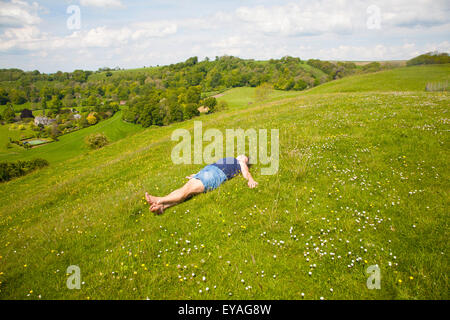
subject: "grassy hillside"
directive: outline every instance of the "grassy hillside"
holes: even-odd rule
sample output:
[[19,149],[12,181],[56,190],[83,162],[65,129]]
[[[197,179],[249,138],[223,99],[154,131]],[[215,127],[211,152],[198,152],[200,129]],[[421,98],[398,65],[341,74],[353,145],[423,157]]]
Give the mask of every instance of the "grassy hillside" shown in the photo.
[[[219,101],[226,101],[230,109],[242,108],[244,106],[249,106],[256,103],[255,94],[256,88],[248,87],[243,87],[239,88],[234,88],[226,91],[216,96]],[[271,90],[266,100],[276,100],[278,99],[299,96],[299,91],[294,91]]]
[[367,74],[352,76],[326,83],[307,91],[308,93],[315,94],[342,92],[388,91],[424,91],[427,82],[434,81],[442,81],[450,79],[450,64],[444,65],[428,65],[409,67],[398,68],[390,70]]
[[[450,174],[448,166],[450,151],[449,126],[446,116],[449,111],[449,93],[424,93],[421,82],[425,75],[413,75],[414,68],[408,68],[410,84],[392,89],[385,81],[397,82],[397,77],[382,72],[374,76],[371,87],[381,92],[304,94],[292,97],[273,97],[264,103],[248,105],[252,91],[248,89],[234,89],[219,99],[228,99],[230,107],[227,111],[160,128],[153,127],[129,136],[97,151],[79,152],[44,169],[0,185],[0,299],[107,299],[320,299],[448,299],[447,251]],[[175,143],[170,138],[175,128],[193,129],[193,120],[202,120],[204,129],[217,128],[224,133],[227,128],[280,129],[280,168],[275,176],[261,176],[261,163],[250,169],[260,186],[250,190],[241,176],[228,181],[216,191],[200,195],[159,215],[151,214],[143,198],[144,191],[162,195],[183,184],[184,176],[200,169],[203,165],[173,165],[169,159]],[[68,290],[66,270],[69,265],[79,265],[83,282],[81,290]],[[368,290],[366,268],[376,263],[381,269],[381,290]],[[442,70],[428,75],[429,80],[450,74],[445,65]],[[357,84],[356,76],[347,83],[347,92]],[[381,91],[414,90],[418,92],[386,93]],[[57,150],[50,151],[53,159],[57,160]],[[369,89],[366,80],[358,86]]]
[[93,133],[102,132],[108,137],[111,142],[117,141],[130,135],[143,130],[141,126],[127,123],[121,120],[121,110],[111,118],[101,122],[96,125],[71,133],[59,137],[59,141],[28,150],[15,146],[12,149],[6,150],[5,145],[7,141],[9,141],[8,137],[16,137],[20,131],[14,130],[15,131],[8,130],[8,126],[0,126],[1,133],[0,142],[0,161],[5,160],[12,161],[22,159],[42,158],[46,159],[50,162],[57,162],[73,158],[85,152],[90,151],[84,142],[84,138],[88,135]]

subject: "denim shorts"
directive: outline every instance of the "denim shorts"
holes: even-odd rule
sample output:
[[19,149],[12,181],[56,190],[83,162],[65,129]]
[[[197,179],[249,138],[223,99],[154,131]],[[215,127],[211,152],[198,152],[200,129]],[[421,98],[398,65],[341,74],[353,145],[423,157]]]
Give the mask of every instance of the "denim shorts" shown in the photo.
[[204,192],[210,191],[215,189],[226,180],[226,176],[224,172],[216,166],[214,165],[208,165],[203,168],[203,169],[193,176],[193,178],[199,179],[203,184],[205,189]]

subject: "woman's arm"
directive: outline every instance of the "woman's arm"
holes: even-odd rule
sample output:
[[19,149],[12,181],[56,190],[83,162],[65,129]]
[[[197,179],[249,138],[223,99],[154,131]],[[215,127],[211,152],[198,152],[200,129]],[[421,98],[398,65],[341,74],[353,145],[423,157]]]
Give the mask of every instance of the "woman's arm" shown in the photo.
[[241,171],[243,175],[244,178],[248,180],[248,186],[251,188],[253,188],[257,186],[258,184],[253,178],[250,173],[249,170],[247,163],[248,163],[248,159],[246,156],[242,155],[240,156],[238,156],[237,159],[239,162],[241,167]]

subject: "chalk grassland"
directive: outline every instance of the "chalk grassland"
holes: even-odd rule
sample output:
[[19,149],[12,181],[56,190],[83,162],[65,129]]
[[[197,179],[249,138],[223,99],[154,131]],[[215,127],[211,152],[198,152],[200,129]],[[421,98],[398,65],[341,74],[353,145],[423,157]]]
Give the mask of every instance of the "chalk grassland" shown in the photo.
[[[239,109],[245,108],[254,105],[257,101],[255,94],[256,89],[249,87],[244,87],[242,88],[234,88],[227,91],[221,94],[217,95],[217,99],[220,100],[226,101],[228,105],[230,110]],[[283,98],[286,98],[299,96],[299,92],[297,91],[268,90],[267,94],[266,101],[272,101],[279,100]]]
[[[384,81],[395,80],[402,75],[380,73],[371,80],[382,86],[377,92],[363,92],[304,94],[249,105],[236,89],[218,99],[229,99],[230,108],[226,111],[159,128],[150,128],[119,140],[97,151],[87,151],[59,161],[56,152],[49,167],[0,185],[0,298],[6,299],[320,299],[448,299],[448,216],[450,181],[448,164],[450,149],[448,111],[449,93],[426,93],[419,83],[393,89]],[[176,143],[169,138],[176,127],[192,130],[194,120],[203,120],[203,129],[217,128],[224,132],[228,128],[280,129],[280,170],[275,176],[261,176],[261,164],[253,165],[252,172],[259,185],[256,190],[249,189],[241,176],[228,181],[216,191],[200,195],[158,216],[149,212],[143,197],[145,191],[158,195],[167,193],[185,182],[183,177],[200,169],[202,165],[173,165],[169,158]],[[68,290],[66,270],[69,265],[79,265],[81,272],[81,290]],[[381,269],[381,290],[369,290],[366,285],[368,266],[376,264]],[[418,80],[437,81],[430,69],[416,69]],[[347,86],[354,88],[354,78],[347,78]],[[51,144],[39,148],[50,151]]]
[[307,91],[307,94],[333,93],[336,92],[384,92],[389,91],[393,92],[398,91],[424,91],[428,82],[437,82],[450,80],[450,63],[443,65],[427,65],[399,68],[375,73],[352,76],[347,78],[329,82]]

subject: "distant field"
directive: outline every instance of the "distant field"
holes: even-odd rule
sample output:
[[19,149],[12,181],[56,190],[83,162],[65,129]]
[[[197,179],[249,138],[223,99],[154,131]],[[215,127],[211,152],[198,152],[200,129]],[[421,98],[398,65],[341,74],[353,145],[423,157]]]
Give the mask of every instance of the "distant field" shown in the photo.
[[[0,161],[5,160],[11,160],[39,158],[43,158],[51,162],[57,162],[69,159],[88,151],[88,149],[84,142],[84,137],[92,133],[103,132],[112,142],[116,141],[143,130],[141,126],[128,123],[121,120],[121,113],[119,110],[112,118],[102,121],[96,125],[64,135],[59,137],[59,141],[46,145],[28,150],[14,146],[13,153],[6,151],[4,145],[8,141],[7,136],[1,134],[0,147]],[[0,126],[1,133],[8,134],[6,126]]]
[[[344,62],[352,62],[356,64],[358,66],[362,66],[373,62],[377,62],[383,65],[389,64],[389,65],[397,67],[402,67],[406,66],[406,64],[407,60],[384,60],[382,61],[341,61]],[[333,62],[340,62],[338,61],[330,61]]]
[[[135,73],[142,74],[147,74],[151,72],[153,70],[158,68],[160,67],[153,66],[151,67],[146,67],[122,70],[118,70],[114,71],[114,70],[110,71],[112,73],[111,77],[116,77],[114,76],[130,73],[137,74]],[[109,71],[103,71],[101,72],[95,73],[89,76],[89,80],[93,80],[95,81],[104,79],[108,78],[105,74]]]
[[[217,98],[220,102],[222,100],[227,102],[231,110],[238,108],[245,106],[250,106],[256,102],[255,97],[255,92],[256,88],[246,87],[240,88],[234,88],[224,92]],[[298,91],[288,91],[276,90],[272,90],[267,100],[274,100],[282,98],[289,97],[297,96],[301,93]]]
[[333,93],[342,92],[391,91],[425,91],[426,83],[432,81],[442,81],[450,79],[450,64],[445,65],[430,65],[407,67],[367,74],[352,76],[326,83],[306,91],[309,94]]
[[[254,88],[237,88],[227,91],[219,99],[229,102],[228,110],[161,127],[144,129],[121,121],[120,114],[95,126],[61,137],[61,141],[15,155],[0,154],[0,160],[41,156],[51,161],[50,166],[0,185],[0,299],[331,299],[449,299],[448,262],[450,167],[450,126],[448,119],[450,96],[448,92],[424,92],[424,81],[437,81],[450,75],[449,65],[405,68],[346,78],[302,92],[274,91],[267,101],[254,102]],[[204,129],[215,128],[223,132],[228,128],[279,129],[280,157],[278,173],[274,175],[261,175],[261,162],[252,166],[251,171],[260,186],[250,190],[241,176],[223,184],[218,190],[202,194],[160,215],[150,213],[143,197],[145,191],[158,195],[166,194],[186,181],[185,176],[198,171],[205,164],[175,165],[170,160],[175,141],[170,141],[173,130],[181,128],[193,131],[194,121],[202,121]],[[103,131],[115,141],[102,149],[88,152],[83,145],[83,138],[87,133]],[[83,283],[80,290],[68,290],[66,270],[69,265],[79,265]],[[367,266],[379,265],[381,275],[381,290],[367,289]]]
[[28,129],[24,130],[12,129],[12,125],[0,125],[0,160],[1,158],[1,153],[6,154],[14,152],[20,152],[24,149],[14,144],[10,146],[12,148],[7,148],[6,146],[10,138],[14,140],[21,140],[25,138],[32,137],[34,136],[34,132]]

